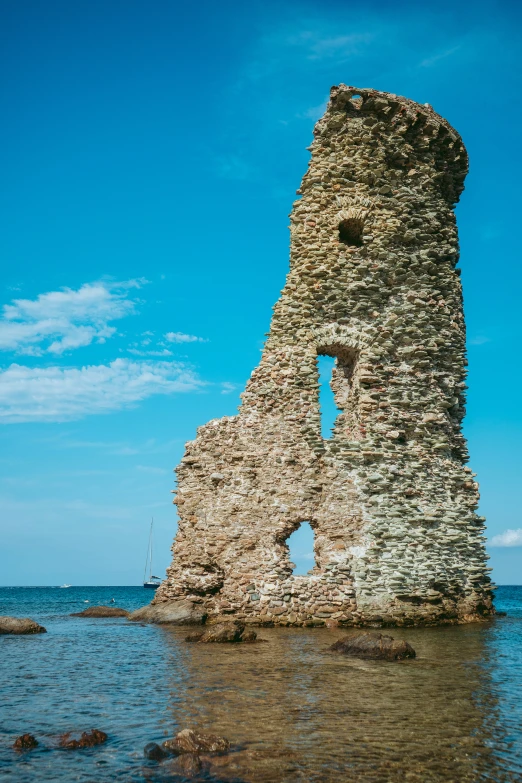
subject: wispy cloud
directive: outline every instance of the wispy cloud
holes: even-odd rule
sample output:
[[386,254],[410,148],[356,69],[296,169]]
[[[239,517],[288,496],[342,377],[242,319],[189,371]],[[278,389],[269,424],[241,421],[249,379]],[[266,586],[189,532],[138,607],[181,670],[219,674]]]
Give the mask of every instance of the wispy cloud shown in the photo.
[[170,343],[181,343],[204,342],[209,342],[206,338],[199,337],[194,335],[186,334],[179,332],[167,332],[164,337]]
[[34,368],[13,364],[4,371],[0,371],[0,422],[61,421],[80,419],[89,414],[104,413],[130,407],[152,395],[191,392],[201,389],[205,384],[188,366],[180,362],[153,362],[118,359],[107,365],[95,365],[78,368],[64,368],[56,366],[44,368]]
[[298,118],[307,119],[312,119],[314,122],[321,118],[324,114],[326,110],[327,104],[327,99],[317,106],[310,107],[304,111],[297,114]]
[[50,524],[64,519],[64,515],[68,516],[72,514],[92,519],[125,520],[131,520],[135,514],[135,509],[121,504],[106,504],[86,501],[81,498],[66,500],[62,497],[30,499],[16,499],[5,496],[0,498],[0,504],[7,519],[16,520],[21,515],[28,514],[30,519],[38,519],[40,523],[43,517]]
[[157,349],[145,350],[131,347],[126,349],[128,353],[131,353],[132,355],[144,357],[144,356],[165,357],[172,356],[172,351],[165,348],[161,349]]
[[152,455],[169,453],[183,446],[184,439],[170,439],[162,442],[152,438],[136,443],[131,443],[123,441],[105,441],[91,440],[75,437],[73,433],[60,431],[60,432],[40,439],[40,442],[48,443],[52,447],[67,449],[95,449],[111,455],[119,456]]
[[238,385],[234,383],[228,382],[222,382],[221,385],[221,394],[229,394],[235,392],[238,387]]
[[136,465],[135,468],[137,471],[148,474],[157,475],[165,475],[169,473],[167,469],[159,467],[154,466],[140,465]]
[[116,332],[116,328],[109,323],[134,313],[137,302],[129,297],[129,292],[142,286],[146,281],[142,279],[120,282],[100,282],[83,284],[78,290],[67,288],[42,294],[35,299],[16,299],[4,306],[0,322],[0,350],[33,355],[53,354],[58,355],[70,350],[96,342],[102,343]]
[[468,342],[471,345],[476,345],[476,346],[485,344],[492,341],[491,340],[491,339],[487,337],[482,335],[478,335],[478,336],[469,339]]
[[297,36],[293,36],[288,39],[288,44],[306,50],[307,58],[314,61],[335,58],[336,62],[340,63],[358,54],[374,41],[374,35],[370,33],[357,33],[346,35],[336,35],[332,36],[322,35],[315,31],[307,30],[302,32]]
[[517,529],[508,529],[502,533],[495,536],[489,542],[490,546],[495,547],[515,547],[522,546],[522,527]]
[[[344,35],[339,35],[339,18],[334,21],[322,15],[303,20],[300,24],[286,22],[260,37],[234,88],[241,91],[253,83],[259,84],[268,79],[274,92],[279,93],[278,84],[274,87],[272,80],[280,73],[290,74],[307,73],[327,70],[333,66],[338,69],[340,65],[357,58],[366,53],[371,45],[375,45],[383,30],[383,25],[371,19],[364,19],[359,29]],[[284,88],[285,103],[289,106],[294,97]],[[349,24],[352,29],[357,22]]]
[[461,45],[457,45],[447,49],[443,50],[436,53],[432,56],[425,59],[420,62],[420,67],[431,67],[437,63],[441,60],[445,59],[451,56],[457,52],[461,49]]

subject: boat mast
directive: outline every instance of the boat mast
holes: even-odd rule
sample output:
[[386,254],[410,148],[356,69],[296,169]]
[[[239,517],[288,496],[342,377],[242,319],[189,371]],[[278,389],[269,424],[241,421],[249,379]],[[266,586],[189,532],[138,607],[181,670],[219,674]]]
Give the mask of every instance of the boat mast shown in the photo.
[[150,565],[150,572],[149,581],[152,574],[152,538],[153,518],[152,518],[150,530],[149,535],[149,540],[147,550],[146,560],[144,572],[144,579],[143,577],[144,584],[147,580],[147,566]]
[[153,518],[151,518],[150,539],[150,572],[149,581],[153,580],[152,579],[152,560],[153,538]]

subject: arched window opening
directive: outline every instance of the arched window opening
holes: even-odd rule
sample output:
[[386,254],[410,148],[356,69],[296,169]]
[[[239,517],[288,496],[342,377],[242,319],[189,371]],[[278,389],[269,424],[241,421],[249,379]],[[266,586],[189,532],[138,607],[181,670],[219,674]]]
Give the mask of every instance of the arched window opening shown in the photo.
[[339,225],[339,241],[348,246],[360,247],[363,243],[362,239],[364,222],[360,218],[351,217],[341,221]]
[[321,422],[321,437],[326,440],[331,439],[338,428],[348,439],[361,439],[359,416],[359,390],[357,380],[356,366],[358,353],[353,349],[342,346],[329,345],[319,349],[317,362],[319,389],[319,410]]
[[286,542],[289,549],[289,553],[291,564],[294,568],[293,575],[306,575],[316,564],[314,554],[314,533],[309,522],[305,521],[290,535]]
[[326,355],[318,356],[319,388],[319,402],[321,421],[321,435],[323,439],[328,439],[332,437],[335,422],[340,412],[341,412],[336,403],[333,390],[331,385],[332,377],[336,362],[335,357]]

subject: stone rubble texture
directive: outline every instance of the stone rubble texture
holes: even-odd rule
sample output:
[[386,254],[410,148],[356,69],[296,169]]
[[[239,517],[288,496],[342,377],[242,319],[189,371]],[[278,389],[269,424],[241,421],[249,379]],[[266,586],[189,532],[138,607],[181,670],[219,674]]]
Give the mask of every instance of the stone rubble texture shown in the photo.
[[[188,599],[202,606],[212,623],[231,615],[248,623],[294,625],[402,625],[476,621],[494,613],[484,543],[484,518],[476,514],[479,494],[461,430],[465,399],[465,334],[455,209],[468,168],[467,153],[457,132],[430,107],[395,95],[340,85],[333,88],[326,113],[315,126],[310,163],[292,210],[290,271],[275,309],[260,363],[250,376],[238,415],[215,420],[198,429],[177,470],[179,526],[173,548],[173,562],[152,603]],[[337,357],[331,385],[340,412],[329,439],[321,437],[317,356]],[[307,576],[294,576],[286,540],[306,520],[315,531],[315,566]]]

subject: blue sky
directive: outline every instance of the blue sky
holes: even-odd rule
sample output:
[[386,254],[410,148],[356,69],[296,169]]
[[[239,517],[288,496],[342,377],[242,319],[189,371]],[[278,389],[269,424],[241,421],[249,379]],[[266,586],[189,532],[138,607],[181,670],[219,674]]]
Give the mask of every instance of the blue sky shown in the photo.
[[[520,7],[508,2],[270,2],[80,1],[4,0],[0,10],[2,219],[0,329],[0,584],[137,584],[142,576],[150,516],[156,521],[156,573],[164,573],[177,520],[171,502],[172,471],[199,424],[236,411],[239,393],[259,358],[272,307],[284,282],[288,264],[288,215],[307,162],[313,124],[323,110],[330,86],[340,82],[385,90],[431,104],[462,133],[472,164],[458,212],[469,349],[469,403],[465,429],[482,493],[481,512],[487,515],[494,577],[498,583],[522,584],[522,522],[519,509],[522,428],[519,227],[521,170]],[[308,568],[309,540],[302,538],[295,561]]]

